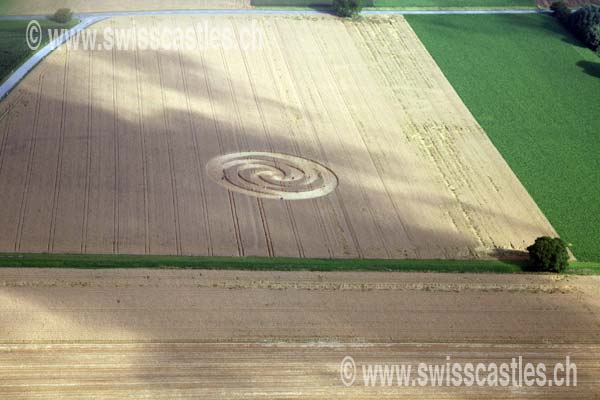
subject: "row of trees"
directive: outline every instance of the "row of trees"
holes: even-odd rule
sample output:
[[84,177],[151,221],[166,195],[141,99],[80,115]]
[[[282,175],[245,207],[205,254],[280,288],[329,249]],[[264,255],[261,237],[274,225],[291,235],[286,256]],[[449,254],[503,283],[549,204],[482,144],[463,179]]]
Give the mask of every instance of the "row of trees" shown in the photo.
[[600,56],[600,6],[590,4],[573,11],[561,0],[552,4],[551,8],[554,12],[554,16],[569,30],[588,47],[596,51]]

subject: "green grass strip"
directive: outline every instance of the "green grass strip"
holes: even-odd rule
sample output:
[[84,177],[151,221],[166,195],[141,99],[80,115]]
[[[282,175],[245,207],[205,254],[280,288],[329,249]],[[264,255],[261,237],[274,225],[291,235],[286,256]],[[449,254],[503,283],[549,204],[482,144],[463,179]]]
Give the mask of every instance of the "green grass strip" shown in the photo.
[[536,3],[532,0],[374,0],[372,7],[379,8],[408,8],[412,9],[429,8],[445,9],[450,8],[457,9],[470,8],[511,8],[536,8]]
[[[517,273],[524,272],[525,261],[477,260],[392,260],[370,259],[304,259],[282,258],[240,257],[204,257],[182,256],[146,256],[124,255],[73,255],[51,254],[1,254],[0,259],[0,267],[41,268],[107,269],[120,268],[149,268],[153,269],[164,268],[197,269],[289,271],[383,271],[477,273]],[[588,263],[574,263],[566,273],[600,275],[600,264]]]
[[0,267],[101,269],[110,268],[168,268],[213,269],[268,270],[290,271],[297,270],[320,271],[425,271],[448,272],[483,272],[514,273],[523,271],[523,263],[515,261],[479,260],[460,261],[456,260],[393,260],[371,259],[305,259],[283,258],[238,257],[159,256],[111,255],[73,255],[51,254],[1,254],[0,259]]

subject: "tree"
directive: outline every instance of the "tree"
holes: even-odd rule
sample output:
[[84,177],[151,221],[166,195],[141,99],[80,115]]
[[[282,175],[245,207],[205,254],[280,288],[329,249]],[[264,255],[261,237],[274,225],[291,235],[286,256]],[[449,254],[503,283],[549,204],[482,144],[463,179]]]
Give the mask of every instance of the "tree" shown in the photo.
[[355,16],[361,12],[362,8],[362,0],[333,0],[333,7],[337,15],[341,17],[351,17]]
[[553,272],[562,272],[568,265],[569,256],[566,243],[559,238],[553,238],[545,236],[536,239],[534,244],[527,248],[529,255],[530,269],[534,271]]
[[571,14],[571,9],[562,1],[556,1],[551,4],[550,8],[553,12],[553,16],[557,18],[563,25],[568,25],[568,20]]
[[568,25],[571,30],[584,44],[594,50],[600,47],[600,6],[588,4],[573,12],[568,19]]
[[58,10],[57,10],[51,19],[55,21],[56,22],[64,24],[65,23],[69,22],[73,18],[73,14],[71,10],[67,8],[62,8]]

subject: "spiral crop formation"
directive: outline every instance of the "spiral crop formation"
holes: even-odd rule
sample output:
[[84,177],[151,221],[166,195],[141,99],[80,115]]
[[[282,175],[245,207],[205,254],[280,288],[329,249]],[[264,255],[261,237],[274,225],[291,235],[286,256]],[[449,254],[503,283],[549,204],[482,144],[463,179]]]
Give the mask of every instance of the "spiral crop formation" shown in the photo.
[[207,172],[211,179],[220,185],[230,190],[261,198],[291,200],[309,199],[324,196],[334,191],[338,183],[336,175],[326,167],[316,162],[302,158],[284,154],[261,152],[241,152],[215,157],[207,165]]

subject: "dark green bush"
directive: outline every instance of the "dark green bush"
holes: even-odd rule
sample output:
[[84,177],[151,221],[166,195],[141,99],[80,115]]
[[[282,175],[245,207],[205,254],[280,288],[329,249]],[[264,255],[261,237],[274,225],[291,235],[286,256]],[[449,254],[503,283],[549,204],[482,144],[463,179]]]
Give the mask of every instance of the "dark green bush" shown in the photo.
[[595,40],[597,44],[596,48],[596,52],[600,57],[600,24],[598,24],[595,31],[594,36],[596,38]]
[[57,10],[51,19],[56,22],[61,23],[65,23],[69,22],[73,18],[73,14],[71,10],[67,8],[62,8],[58,10]]
[[563,272],[568,265],[569,255],[567,249],[567,245],[561,238],[553,238],[545,236],[546,237],[540,237],[535,240],[535,243],[527,248],[529,255],[529,268],[534,271],[553,272]]
[[571,10],[570,9],[563,1],[556,1],[555,3],[554,1],[550,7],[550,9],[554,12],[553,16],[557,18],[560,22],[566,25],[571,14]]
[[337,15],[341,17],[352,17],[357,15],[362,9],[362,0],[333,0],[333,8]]
[[571,14],[568,19],[568,26],[575,36],[587,46],[594,50],[600,47],[600,6],[588,4],[573,12]]

